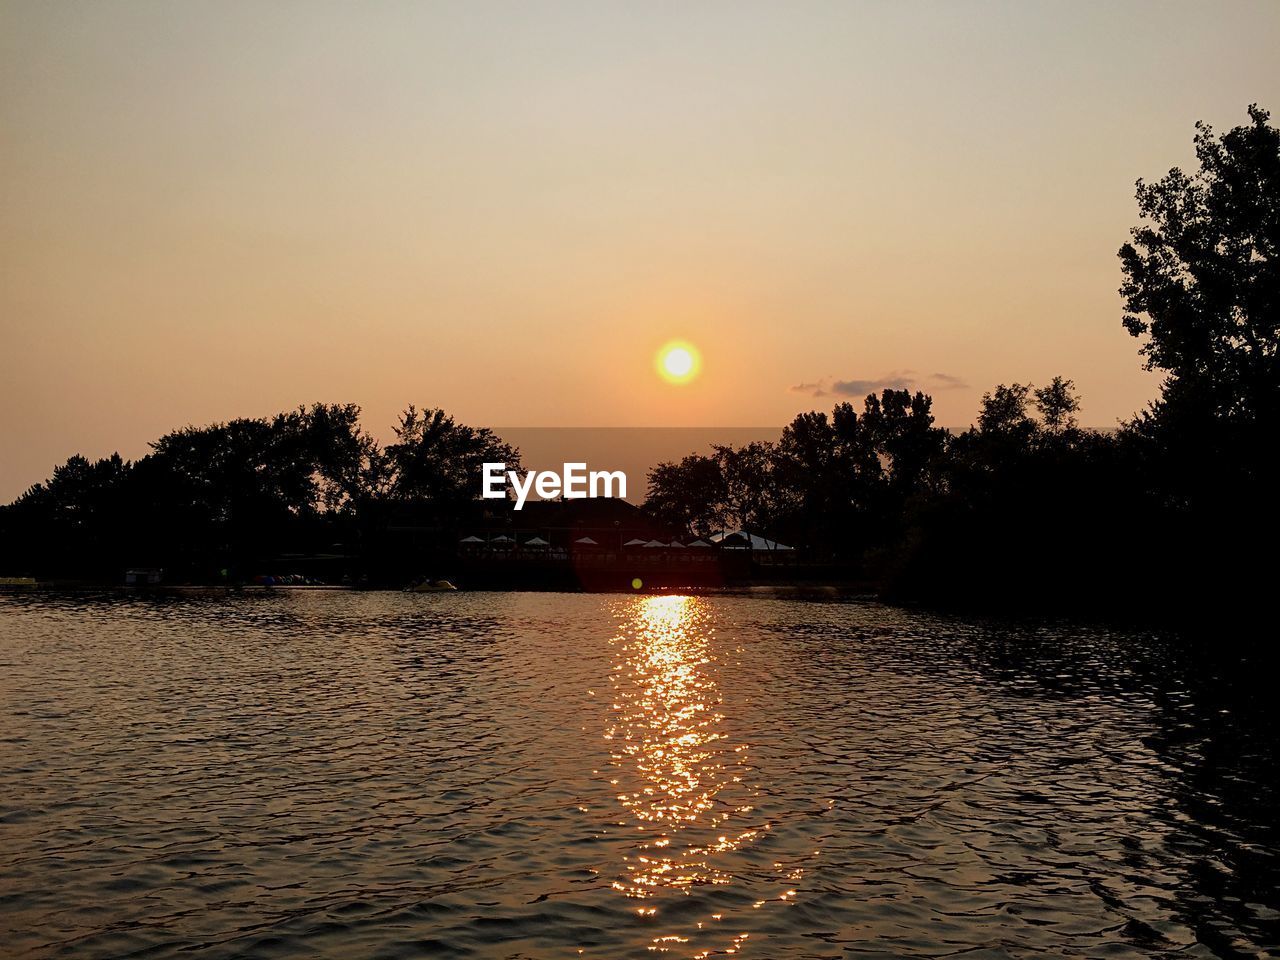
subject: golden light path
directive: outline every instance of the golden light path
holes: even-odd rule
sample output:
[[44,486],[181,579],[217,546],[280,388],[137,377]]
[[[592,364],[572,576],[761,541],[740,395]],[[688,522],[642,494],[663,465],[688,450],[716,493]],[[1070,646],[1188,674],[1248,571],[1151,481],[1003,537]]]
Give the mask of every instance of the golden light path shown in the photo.
[[[713,672],[715,661],[707,606],[695,597],[654,596],[628,601],[619,635],[613,641],[617,654],[613,672],[613,717],[605,735],[610,744],[619,802],[629,813],[635,838],[621,864],[621,877],[612,885],[625,895],[642,901],[636,910],[642,917],[656,914],[655,898],[731,884],[734,852],[754,842],[769,825],[751,817],[758,788],[746,782],[748,745],[731,742]],[[686,954],[693,957],[739,952],[748,935],[722,923],[722,912],[713,912],[697,923],[697,930],[654,937],[650,949],[660,953],[693,948],[690,939],[704,940],[711,927],[719,927],[719,948]]]
[[701,355],[697,348],[691,343],[681,340],[673,340],[665,344],[656,354],[655,365],[658,373],[667,382],[678,385],[689,383],[697,377],[701,369]]

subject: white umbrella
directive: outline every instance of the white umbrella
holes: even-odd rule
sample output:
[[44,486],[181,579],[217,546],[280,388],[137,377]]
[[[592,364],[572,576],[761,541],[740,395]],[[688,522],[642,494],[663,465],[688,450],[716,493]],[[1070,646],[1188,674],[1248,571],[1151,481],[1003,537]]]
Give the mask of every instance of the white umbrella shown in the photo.
[[585,545],[598,545],[597,541],[588,536],[587,537],[583,537],[576,540],[575,543]]
[[645,546],[646,542],[641,539],[637,539],[628,540],[623,546]]
[[484,541],[480,538],[476,536],[472,535],[473,536],[468,536],[460,540],[461,543],[483,543]]
[[548,546],[549,542],[542,538],[536,536],[525,542],[525,546]]
[[642,545],[648,548],[662,548],[668,546],[664,542],[654,539]]
[[678,541],[673,540],[669,545],[673,548],[677,548],[684,549],[686,546]]

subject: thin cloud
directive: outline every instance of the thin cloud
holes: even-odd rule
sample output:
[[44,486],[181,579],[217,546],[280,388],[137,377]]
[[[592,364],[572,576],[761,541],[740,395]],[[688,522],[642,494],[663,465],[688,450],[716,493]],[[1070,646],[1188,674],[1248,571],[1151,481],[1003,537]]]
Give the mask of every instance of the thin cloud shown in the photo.
[[831,386],[832,392],[844,396],[862,397],[871,393],[878,393],[885,389],[898,390],[909,389],[912,385],[911,381],[902,375],[890,374],[883,378],[872,380],[859,379],[834,381]]
[[823,382],[818,382],[794,384],[789,389],[793,392],[807,394],[816,397],[826,396],[828,393]]
[[790,391],[816,397],[832,395],[859,398],[886,390],[907,390],[922,389],[926,391],[965,389],[969,386],[960,376],[944,373],[933,373],[921,378],[912,370],[890,371],[878,379],[853,379],[841,380],[828,377],[814,382],[804,382],[792,385]]

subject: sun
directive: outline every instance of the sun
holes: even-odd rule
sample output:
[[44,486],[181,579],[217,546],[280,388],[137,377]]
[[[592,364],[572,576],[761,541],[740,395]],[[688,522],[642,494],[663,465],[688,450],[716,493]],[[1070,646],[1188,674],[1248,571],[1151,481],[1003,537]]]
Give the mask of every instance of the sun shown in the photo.
[[697,349],[691,344],[685,341],[670,341],[659,350],[656,356],[656,367],[659,375],[669,383],[680,385],[688,383],[697,377],[701,364],[701,358]]

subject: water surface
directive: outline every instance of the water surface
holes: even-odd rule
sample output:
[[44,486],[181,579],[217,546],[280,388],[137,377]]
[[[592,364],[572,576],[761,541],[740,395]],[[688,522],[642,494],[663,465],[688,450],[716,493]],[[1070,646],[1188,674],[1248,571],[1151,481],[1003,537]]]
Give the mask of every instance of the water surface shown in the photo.
[[0,955],[19,957],[374,957],[589,958],[746,956],[766,959],[850,957],[1256,957],[1280,950],[1277,742],[1268,676],[1223,647],[1095,628],[1002,625],[909,613],[877,605],[756,599],[517,594],[281,593],[266,597],[163,599],[26,595],[0,596]]

